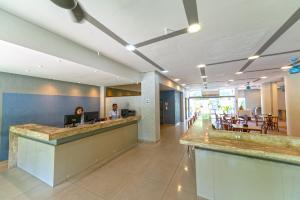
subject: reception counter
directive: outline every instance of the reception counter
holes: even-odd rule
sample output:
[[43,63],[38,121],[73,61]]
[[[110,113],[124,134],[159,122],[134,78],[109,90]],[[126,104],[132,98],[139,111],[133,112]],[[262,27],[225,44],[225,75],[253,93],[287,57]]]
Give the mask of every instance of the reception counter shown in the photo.
[[135,146],[138,141],[138,122],[140,118],[139,116],[125,118],[83,125],[70,128],[61,128],[35,124],[27,124],[12,126],[10,127],[9,152],[9,168],[19,167],[42,180],[51,186],[54,186],[92,166],[97,165],[102,165],[120,154]]
[[300,194],[297,188],[300,184],[300,138],[284,136],[237,132],[214,130],[211,128],[211,124],[207,121],[198,120],[192,128],[180,139],[180,144],[195,146],[196,179],[197,187],[197,195],[211,200],[246,200],[250,199],[263,200],[292,200],[300,199]]

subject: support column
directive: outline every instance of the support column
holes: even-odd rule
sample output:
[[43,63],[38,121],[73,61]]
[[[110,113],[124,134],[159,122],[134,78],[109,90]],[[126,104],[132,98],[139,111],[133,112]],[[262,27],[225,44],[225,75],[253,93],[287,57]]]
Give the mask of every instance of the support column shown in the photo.
[[160,119],[159,96],[159,84],[158,75],[154,72],[146,72],[148,73],[144,73],[143,78],[141,84],[141,95],[142,99],[141,106],[141,115],[142,117],[140,125],[139,134],[139,140],[147,142],[156,142],[160,140]]
[[300,136],[300,124],[299,120],[300,106],[299,102],[300,98],[300,74],[289,74],[284,77],[285,82],[285,94],[286,106],[287,126],[287,134],[290,136]]
[[106,112],[105,114],[106,106],[106,101],[105,103],[106,98],[105,100],[106,94],[106,87],[104,86],[100,86],[99,90],[100,88],[100,118],[102,118],[106,117]]
[[278,116],[278,97],[277,84],[275,83],[263,83],[261,87],[261,98],[262,114],[270,114],[270,113],[276,116]]

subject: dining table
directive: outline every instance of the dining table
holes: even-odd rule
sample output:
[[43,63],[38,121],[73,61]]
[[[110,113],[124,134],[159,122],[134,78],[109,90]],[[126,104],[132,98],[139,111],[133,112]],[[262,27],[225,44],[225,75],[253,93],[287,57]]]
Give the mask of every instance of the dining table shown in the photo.
[[233,131],[245,131],[247,132],[252,131],[256,131],[262,133],[262,128],[258,126],[245,126],[241,124],[232,124],[232,127]]

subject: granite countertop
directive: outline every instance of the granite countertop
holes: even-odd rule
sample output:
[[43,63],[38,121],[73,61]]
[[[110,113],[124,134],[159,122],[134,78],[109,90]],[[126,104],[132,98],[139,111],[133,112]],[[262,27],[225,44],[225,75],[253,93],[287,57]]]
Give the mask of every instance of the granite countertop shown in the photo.
[[24,136],[35,139],[47,141],[60,139],[71,136],[77,135],[82,133],[110,127],[120,125],[131,122],[140,120],[140,116],[133,116],[131,117],[105,121],[92,124],[78,125],[80,126],[69,128],[61,128],[43,125],[35,124],[27,124],[11,126],[10,128],[10,132],[21,136]]
[[[215,130],[211,129],[208,122],[204,123],[199,123],[199,120],[191,129],[186,132],[180,140],[181,144],[194,146],[198,148],[222,152],[263,159],[292,164],[300,165],[300,138],[296,137],[285,136],[277,135],[268,135],[257,133],[250,133],[238,132]],[[200,125],[202,126],[200,129]]]

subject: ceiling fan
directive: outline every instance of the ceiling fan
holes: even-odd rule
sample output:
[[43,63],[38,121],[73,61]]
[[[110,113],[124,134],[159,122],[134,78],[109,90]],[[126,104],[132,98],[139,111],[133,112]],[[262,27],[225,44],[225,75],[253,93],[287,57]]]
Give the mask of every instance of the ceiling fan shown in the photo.
[[85,12],[77,0],[51,0],[53,3],[60,7],[65,9],[70,10],[71,13],[74,18],[75,22],[79,23],[82,22],[85,17]]

